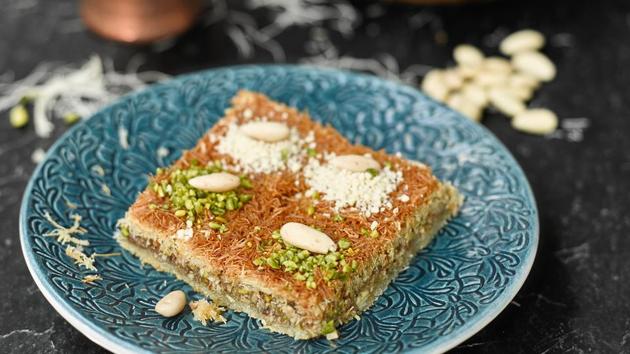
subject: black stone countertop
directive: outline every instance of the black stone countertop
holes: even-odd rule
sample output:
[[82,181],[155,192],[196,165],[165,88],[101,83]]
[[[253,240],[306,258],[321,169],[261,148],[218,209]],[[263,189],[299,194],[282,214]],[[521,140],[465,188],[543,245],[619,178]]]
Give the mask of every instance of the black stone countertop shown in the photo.
[[[334,10],[328,20],[305,23],[301,16],[263,8],[248,8],[261,1],[210,1],[210,9],[197,27],[177,40],[139,48],[106,41],[84,30],[77,15],[77,1],[0,0],[0,75],[12,72],[17,79],[26,76],[41,62],[82,63],[93,53],[113,59],[119,69],[141,62],[141,70],[157,70],[171,74],[242,63],[309,62],[368,69],[380,75],[413,83],[428,66],[443,66],[450,61],[453,46],[464,41],[481,46],[488,53],[496,52],[497,39],[514,30],[530,27],[544,32],[550,42],[545,51],[558,66],[558,78],[540,89],[531,105],[549,107],[565,120],[565,126],[554,138],[530,136],[512,130],[504,116],[489,114],[483,123],[513,152],[531,182],[540,210],[541,235],[537,258],[528,280],[510,305],[482,331],[456,348],[455,352],[529,353],[582,352],[630,352],[630,214],[630,93],[630,1],[498,1],[458,7],[411,7],[362,4],[356,9],[321,5]],[[21,254],[18,233],[18,211],[23,190],[35,165],[30,158],[35,147],[47,148],[67,127],[58,123],[52,139],[38,139],[31,126],[19,130],[11,129],[5,111],[0,118],[0,352],[55,353],[84,353],[105,352],[62,319],[42,296],[28,272]],[[284,21],[299,22],[287,28],[278,24]],[[590,123],[586,130],[575,126]]]

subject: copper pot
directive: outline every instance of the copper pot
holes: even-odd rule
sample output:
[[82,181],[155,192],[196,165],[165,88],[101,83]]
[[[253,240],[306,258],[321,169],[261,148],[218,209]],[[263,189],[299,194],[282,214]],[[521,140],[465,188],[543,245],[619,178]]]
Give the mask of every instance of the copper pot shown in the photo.
[[201,0],[80,0],[80,10],[82,18],[87,27],[104,37],[115,40],[128,43],[146,43],[175,36],[187,30],[194,22],[201,10]]

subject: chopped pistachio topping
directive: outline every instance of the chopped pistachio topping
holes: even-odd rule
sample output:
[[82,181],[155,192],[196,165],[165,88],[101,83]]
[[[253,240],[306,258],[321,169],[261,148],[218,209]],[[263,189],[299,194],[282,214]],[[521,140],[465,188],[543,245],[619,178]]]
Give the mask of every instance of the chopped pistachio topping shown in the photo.
[[351,262],[346,261],[346,250],[350,248],[350,243],[346,238],[339,241],[339,247],[343,251],[330,251],[326,254],[313,254],[307,250],[303,250],[284,243],[281,239],[280,232],[277,230],[272,233],[271,237],[274,241],[269,245],[265,245],[257,250],[264,255],[252,261],[254,265],[263,268],[279,269],[285,272],[293,274],[294,279],[304,282],[308,289],[313,289],[317,287],[315,279],[316,270],[318,270],[322,278],[327,282],[337,279],[343,280],[347,279],[347,273],[357,270],[357,262],[354,260]]
[[281,157],[282,161],[286,162],[288,160],[289,154],[289,150],[287,149],[282,149],[281,152]]
[[350,247],[350,241],[344,238],[344,239],[339,240],[338,243],[339,248],[344,249],[346,249]]
[[367,228],[362,228],[360,232],[362,236],[374,238],[376,238],[380,236],[379,232],[375,229],[376,230],[365,229]]
[[28,124],[29,119],[29,115],[24,105],[20,104],[15,106],[11,109],[9,113],[10,123],[12,127],[17,128],[21,128]]
[[79,121],[81,117],[78,114],[74,113],[69,113],[65,115],[64,114],[63,120],[64,118],[64,122],[68,125],[70,125],[74,124]]
[[130,235],[129,229],[127,225],[120,225],[119,228],[120,232],[122,236],[127,237]]
[[337,222],[341,222],[345,219],[344,218],[343,216],[339,214],[335,214],[333,218],[333,221]]
[[311,157],[315,157],[317,155],[317,151],[313,148],[310,148],[310,147],[306,149],[307,155],[307,156]]
[[373,177],[375,177],[379,175],[379,171],[376,169],[372,168],[368,168],[366,171]]
[[335,332],[334,320],[330,320],[330,321],[325,322],[323,326],[322,327],[322,334],[324,335]]
[[308,216],[312,216],[315,212],[316,211],[314,206],[313,205],[309,205],[307,209],[307,214]]
[[[252,195],[241,193],[238,190],[218,193],[205,191],[194,188],[187,182],[193,178],[199,176],[223,171],[221,163],[216,161],[205,166],[200,166],[198,161],[193,159],[190,166],[185,169],[177,169],[168,171],[158,168],[155,174],[169,173],[168,179],[150,183],[150,188],[161,198],[168,198],[168,202],[162,205],[162,209],[174,211],[175,216],[189,220],[196,221],[198,217],[208,212],[214,215],[214,221],[210,222],[209,227],[220,232],[227,232],[227,227],[223,224],[227,221],[222,217],[226,212],[240,209],[243,205],[251,200]],[[247,177],[241,176],[241,187],[248,189],[253,187],[251,182]]]

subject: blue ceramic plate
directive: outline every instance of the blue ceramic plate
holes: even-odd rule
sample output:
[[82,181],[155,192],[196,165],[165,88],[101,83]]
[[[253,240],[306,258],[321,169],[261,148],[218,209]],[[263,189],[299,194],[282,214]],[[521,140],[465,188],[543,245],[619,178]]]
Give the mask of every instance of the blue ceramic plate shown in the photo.
[[[410,88],[374,77],[333,70],[286,66],[247,66],[206,71],[182,77],[126,97],[70,130],[49,152],[30,180],[22,203],[20,225],[22,249],[31,273],[45,297],[64,318],[95,342],[114,352],[318,352],[442,352],[472,336],[500,313],[521,287],[532,265],[538,242],[537,210],[527,179],[509,152],[488,131]],[[442,230],[436,240],[413,261],[361,319],[340,327],[340,339],[332,343],[324,339],[299,341],[261,329],[261,323],[241,313],[227,312],[228,323],[203,325],[193,320],[189,311],[169,320],[153,312],[154,303],[170,290],[183,287],[193,299],[198,296],[179,280],[145,266],[120,248],[112,237],[116,222],[147,183],[147,174],[174,161],[183,149],[191,148],[199,137],[219,119],[234,93],[243,88],[262,92],[278,100],[307,111],[317,120],[332,124],[350,140],[430,164],[439,178],[453,182],[466,197],[461,213]],[[64,248],[54,238],[42,236],[52,228],[43,215],[48,212],[63,225],[71,225],[70,213],[80,213],[90,245],[87,251],[101,253],[122,252],[121,256],[97,258],[96,265],[103,280],[90,285],[80,282],[85,274],[64,255]]]

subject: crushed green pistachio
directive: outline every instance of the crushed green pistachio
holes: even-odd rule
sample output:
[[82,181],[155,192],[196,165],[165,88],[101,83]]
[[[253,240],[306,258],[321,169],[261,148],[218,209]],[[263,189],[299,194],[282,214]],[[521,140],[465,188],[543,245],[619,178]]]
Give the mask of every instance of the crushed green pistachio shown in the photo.
[[127,225],[120,225],[119,228],[120,232],[122,236],[127,237],[130,235],[129,229]]
[[317,155],[317,151],[314,149],[309,147],[309,148],[306,149],[307,155],[307,156],[311,157],[315,157]]
[[330,321],[325,322],[323,326],[322,327],[322,334],[324,335],[335,332],[334,320],[330,320]]
[[364,228],[362,228],[360,232],[361,235],[367,237],[375,238],[379,237],[380,233],[376,230],[371,230]]
[[337,222],[341,222],[344,221],[344,217],[343,216],[339,214],[335,214],[333,218],[333,221]]
[[[159,168],[155,171],[157,176],[168,172],[168,178],[163,179],[159,182],[151,181],[150,188],[161,198],[168,198],[168,202],[162,205],[162,209],[174,211],[175,216],[189,220],[196,221],[198,216],[202,215],[208,210],[214,217],[214,221],[210,222],[209,227],[220,232],[228,231],[224,224],[228,221],[222,217],[226,212],[240,209],[246,203],[252,199],[251,195],[233,191],[219,193],[209,192],[197,189],[188,184],[189,179],[199,176],[223,171],[221,163],[216,161],[205,166],[200,166],[199,161],[192,159],[190,167],[183,169],[177,169],[169,171]],[[251,182],[246,176],[241,176],[241,187],[248,189],[253,187]]]
[[315,211],[316,211],[314,206],[313,205],[309,205],[307,209],[307,215],[310,216],[314,215]]
[[25,95],[20,98],[19,103],[21,105],[25,105],[29,104],[33,102],[35,98],[34,96],[26,95]]
[[282,161],[286,162],[287,161],[289,156],[289,152],[288,149],[282,149],[281,152],[281,157]]
[[66,124],[68,125],[72,125],[79,121],[81,117],[78,114],[74,113],[69,113],[65,115],[64,115],[63,119]]
[[373,177],[375,177],[379,175],[379,171],[376,169],[373,168],[369,168],[365,171],[367,172]]
[[340,249],[346,249],[350,247],[350,241],[344,238],[338,241],[338,245]]
[[274,241],[267,247],[263,246],[258,251],[264,255],[253,260],[253,264],[258,267],[276,269],[280,269],[285,272],[293,274],[294,279],[305,282],[306,288],[313,289],[317,287],[317,283],[315,279],[316,270],[318,270],[324,280],[328,282],[336,279],[343,280],[347,279],[348,275],[346,274],[355,270],[357,265],[356,261],[349,262],[345,260],[346,254],[345,250],[350,247],[350,242],[345,239],[339,240],[339,246],[342,251],[331,251],[326,254],[313,254],[307,250],[303,250],[284,243],[281,239],[280,232],[277,230],[272,233],[271,237]]
[[12,127],[17,128],[21,128],[27,125],[29,120],[29,115],[27,110],[25,106],[21,104],[18,104],[11,109],[9,115],[10,123]]
[[392,168],[392,163],[388,161],[384,163],[384,165],[386,168],[391,170]]
[[247,189],[249,189],[253,188],[252,182],[245,176],[241,176],[240,178],[241,182],[241,186]]

